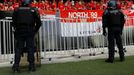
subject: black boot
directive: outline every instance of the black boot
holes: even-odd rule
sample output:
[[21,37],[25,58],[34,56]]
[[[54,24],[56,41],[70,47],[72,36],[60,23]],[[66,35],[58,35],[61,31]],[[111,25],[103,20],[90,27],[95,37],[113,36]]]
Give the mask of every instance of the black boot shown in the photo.
[[35,72],[36,70],[35,65],[34,64],[30,64],[28,69],[30,73],[31,72]]
[[122,62],[125,61],[124,53],[123,50],[120,50],[119,52],[120,58],[121,63]]
[[13,73],[20,73],[20,71],[19,66],[13,65],[12,69]]
[[120,56],[120,60],[121,62],[125,61],[125,59],[124,55],[122,56]]
[[106,59],[105,62],[109,63],[113,63],[115,61],[112,59]]

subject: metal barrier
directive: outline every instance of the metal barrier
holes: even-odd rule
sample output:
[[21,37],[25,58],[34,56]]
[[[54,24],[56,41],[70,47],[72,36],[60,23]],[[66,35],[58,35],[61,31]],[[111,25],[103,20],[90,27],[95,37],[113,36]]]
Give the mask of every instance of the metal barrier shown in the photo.
[[[75,19],[51,18],[45,18],[43,19],[42,20],[42,26],[39,31],[39,34],[36,35],[36,40],[37,50],[38,48],[41,52],[42,61],[43,60],[47,60],[49,61],[56,58],[61,58],[72,57],[76,56],[79,58],[84,55],[94,56],[98,54],[102,54],[107,53],[107,38],[102,35],[101,21],[101,17],[96,19],[92,22],[87,22],[87,20],[85,19]],[[12,62],[14,58],[14,40],[13,29],[11,26],[11,20],[0,20],[0,59],[0,63],[8,62],[12,63]],[[133,34],[134,26],[130,24],[133,24],[134,22],[133,23],[134,18],[132,17],[128,17],[130,18],[127,18],[123,34],[123,43],[124,47],[128,45],[133,45],[134,41],[133,40],[133,36],[132,32]],[[131,22],[128,21],[132,20],[131,21]]]
[[13,60],[12,56],[13,58],[14,48],[14,42],[13,29],[10,25],[11,25],[11,20],[0,20],[0,37],[1,35],[0,40],[0,63],[7,62],[8,60],[8,62],[12,60]]
[[[80,20],[75,20],[79,22],[77,22],[73,23],[72,20],[74,19],[64,19],[58,18],[50,19],[46,18],[48,19],[43,19],[43,26],[40,30],[39,34],[40,44],[40,49],[43,49],[40,51],[42,51],[45,53],[40,56],[43,56],[45,60],[46,58],[50,60],[53,58],[58,58],[62,57],[75,56],[81,57],[83,55],[90,55],[96,56],[94,55],[104,53],[104,46],[107,46],[105,45],[104,44],[104,37],[101,35],[102,33],[100,28],[100,32],[97,34],[99,35],[95,34],[90,35],[89,28],[85,30],[85,28],[80,28],[85,26],[82,23],[86,22],[86,20],[80,19],[81,22],[78,21]],[[88,28],[89,27],[92,25],[92,28],[96,28],[91,24],[97,24],[95,23],[87,23],[85,24]],[[87,34],[85,35],[81,34],[85,32],[87,32]],[[83,32],[81,31],[86,30]],[[96,22],[98,20],[97,18]]]

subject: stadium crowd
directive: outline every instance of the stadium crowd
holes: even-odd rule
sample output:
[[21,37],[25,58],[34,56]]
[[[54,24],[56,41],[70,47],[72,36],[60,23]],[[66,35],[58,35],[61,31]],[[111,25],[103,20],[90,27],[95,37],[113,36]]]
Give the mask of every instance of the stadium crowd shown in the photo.
[[[58,4],[58,8],[61,10],[105,10],[103,9],[107,8],[107,2],[110,0],[102,0],[98,1],[96,0],[92,0],[88,2],[84,2],[84,0],[70,0],[62,1],[64,0],[59,0]],[[39,9],[39,11],[56,11],[57,6],[55,5],[57,4],[55,0],[49,1],[51,0],[45,0],[35,1],[35,0],[31,2],[33,3],[30,5]],[[15,1],[11,0],[8,2],[5,0],[4,1],[3,3],[0,3],[0,10],[5,11],[13,11],[16,7],[20,7],[19,6],[21,2],[22,1]],[[123,10],[126,9],[134,9],[134,2],[131,0],[118,0],[117,3],[118,3],[118,7]]]

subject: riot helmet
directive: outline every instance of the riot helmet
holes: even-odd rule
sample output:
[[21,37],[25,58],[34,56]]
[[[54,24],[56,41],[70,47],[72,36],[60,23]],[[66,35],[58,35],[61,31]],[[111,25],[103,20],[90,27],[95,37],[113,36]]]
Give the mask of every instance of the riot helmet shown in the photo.
[[31,2],[31,0],[22,0],[22,6],[28,6]]
[[117,8],[117,4],[116,0],[110,0],[107,5],[108,8],[115,9]]

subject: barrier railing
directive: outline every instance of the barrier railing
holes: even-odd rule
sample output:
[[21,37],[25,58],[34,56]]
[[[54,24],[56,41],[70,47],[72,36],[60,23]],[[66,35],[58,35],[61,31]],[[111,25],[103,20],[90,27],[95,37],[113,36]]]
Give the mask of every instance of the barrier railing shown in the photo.
[[13,59],[10,57],[13,57],[14,49],[14,42],[13,29],[10,25],[11,25],[11,20],[0,20],[0,37],[1,35],[0,40],[0,63],[10,61]]
[[[107,53],[107,38],[102,35],[102,29],[101,18],[98,18],[91,22],[87,22],[87,20],[83,18],[84,19],[75,19],[75,22],[74,19],[52,18],[45,18],[43,19],[42,20],[42,25],[40,29],[38,34],[36,36],[36,43],[37,49],[39,49],[41,53],[41,57],[43,61],[48,59],[49,61],[53,59],[54,58],[64,58],[69,57],[78,56],[79,58],[84,55],[94,56],[98,54],[102,54]],[[0,59],[0,63],[8,62],[12,63],[12,62],[14,58],[14,36],[13,32],[14,32],[13,28],[11,26],[11,20],[0,20]],[[133,40],[133,34],[134,26],[133,22],[134,18],[132,17],[128,17],[130,18],[127,18],[123,33],[123,42],[124,48],[128,45],[133,45],[134,41]],[[131,23],[130,21],[131,19]]]

